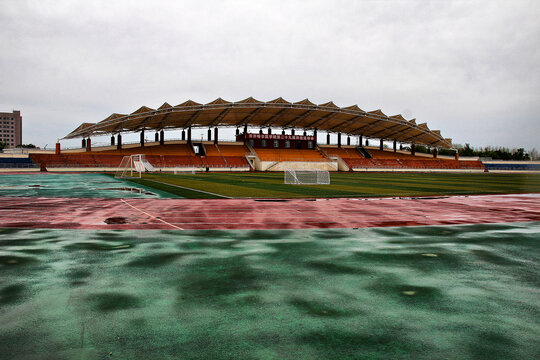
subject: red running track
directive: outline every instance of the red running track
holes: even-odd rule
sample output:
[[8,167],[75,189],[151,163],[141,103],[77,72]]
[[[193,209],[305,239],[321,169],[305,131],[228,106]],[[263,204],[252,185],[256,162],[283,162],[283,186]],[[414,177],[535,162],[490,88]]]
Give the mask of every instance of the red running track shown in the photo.
[[98,229],[298,229],[315,228],[351,228],[370,227],[491,223],[540,221],[540,196],[536,194],[508,195],[457,196],[449,197],[427,198],[314,199],[274,200],[234,199],[200,200],[178,199],[107,199],[0,197],[0,227],[33,228]]

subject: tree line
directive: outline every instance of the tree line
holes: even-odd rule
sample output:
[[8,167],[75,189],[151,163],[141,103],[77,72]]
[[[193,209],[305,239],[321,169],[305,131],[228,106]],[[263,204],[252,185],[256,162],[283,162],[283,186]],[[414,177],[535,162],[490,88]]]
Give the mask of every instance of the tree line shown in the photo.
[[[504,147],[489,146],[482,148],[474,148],[470,146],[467,142],[465,145],[456,144],[455,146],[460,156],[480,157],[485,158],[491,158],[495,160],[540,160],[540,155],[535,148],[527,152],[524,148],[516,148],[512,149]],[[438,154],[454,156],[455,152],[454,150],[440,149]],[[426,146],[416,145],[416,152],[429,153],[429,149]]]

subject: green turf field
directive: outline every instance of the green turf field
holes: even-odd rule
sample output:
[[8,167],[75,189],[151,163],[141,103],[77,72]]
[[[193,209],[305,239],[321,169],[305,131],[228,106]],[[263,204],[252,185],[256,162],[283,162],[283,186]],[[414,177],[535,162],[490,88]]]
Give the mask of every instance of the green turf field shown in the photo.
[[479,173],[475,174],[453,173],[331,173],[331,185],[288,185],[283,183],[283,173],[266,173],[205,173],[176,175],[168,174],[145,174],[142,179],[129,180],[146,186],[165,191],[187,198],[218,198],[222,197],[243,198],[291,198],[314,197],[362,197],[458,195],[475,194],[532,193],[540,192],[540,174],[501,174]]

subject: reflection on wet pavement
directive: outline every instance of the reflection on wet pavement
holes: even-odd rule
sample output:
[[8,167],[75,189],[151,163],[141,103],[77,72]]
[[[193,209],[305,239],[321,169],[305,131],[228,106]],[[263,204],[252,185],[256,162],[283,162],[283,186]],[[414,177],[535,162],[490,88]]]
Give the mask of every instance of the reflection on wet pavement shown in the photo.
[[329,358],[422,359],[445,358],[474,359],[533,359],[539,352],[540,329],[538,325],[540,269],[539,260],[540,222],[475,225],[316,230],[278,230],[120,231],[0,229],[0,355],[10,359],[104,359],[113,353],[114,358],[141,359],[193,358],[208,359],[233,358],[325,359]]
[[110,176],[102,174],[61,174],[48,173],[44,174],[23,174],[1,175],[0,196],[24,196],[47,197],[93,198],[143,198],[176,197],[158,190],[146,188],[144,186],[132,183],[127,183],[121,180],[117,180]]

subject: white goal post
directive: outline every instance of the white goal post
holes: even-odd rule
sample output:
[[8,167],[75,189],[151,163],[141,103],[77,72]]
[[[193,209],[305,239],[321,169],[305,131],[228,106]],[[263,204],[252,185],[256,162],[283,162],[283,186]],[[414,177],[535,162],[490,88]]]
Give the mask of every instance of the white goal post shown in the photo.
[[324,170],[292,170],[288,169],[284,171],[284,184],[299,184],[303,185],[320,184],[330,184],[330,175],[328,171]]
[[119,166],[115,175],[115,178],[123,178],[136,177],[141,178],[143,172],[154,172],[155,168],[147,161],[144,154],[136,154],[134,155],[124,156]]

